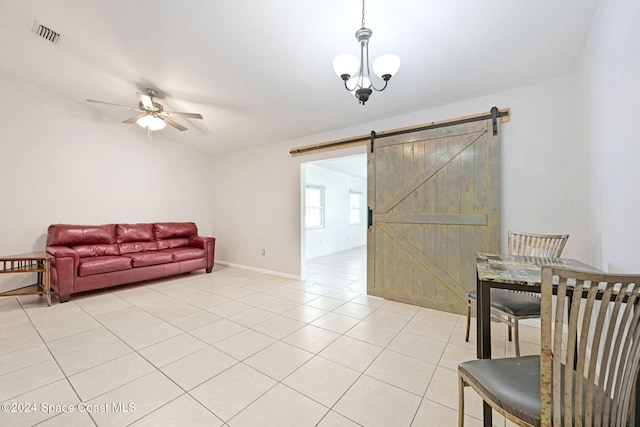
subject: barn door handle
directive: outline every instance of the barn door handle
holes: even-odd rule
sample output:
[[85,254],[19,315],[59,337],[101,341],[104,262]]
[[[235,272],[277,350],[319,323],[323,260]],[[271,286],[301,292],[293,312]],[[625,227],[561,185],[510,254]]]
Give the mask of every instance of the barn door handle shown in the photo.
[[498,134],[498,129],[497,120],[500,116],[498,108],[494,106],[494,107],[491,108],[491,114],[493,130],[493,134],[494,136]]
[[368,227],[366,228],[370,228],[372,226],[373,222],[373,214],[372,209],[368,207]]

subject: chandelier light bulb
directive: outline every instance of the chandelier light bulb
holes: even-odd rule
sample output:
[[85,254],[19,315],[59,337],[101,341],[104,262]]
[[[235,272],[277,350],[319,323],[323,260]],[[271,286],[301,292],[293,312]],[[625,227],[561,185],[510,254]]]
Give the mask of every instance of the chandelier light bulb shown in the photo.
[[357,75],[352,77],[348,80],[347,85],[349,88],[353,88],[350,92],[355,95],[357,89],[366,88],[370,88],[371,86],[371,82],[369,78],[365,76],[362,76],[360,81],[360,77],[361,76]]
[[379,77],[385,80],[388,80],[397,73],[400,67],[401,62],[400,57],[394,54],[385,54],[375,59],[373,63],[373,69],[375,74]]
[[350,54],[343,54],[336,56],[333,60],[333,68],[336,75],[344,80],[343,76],[348,76],[347,79],[357,73],[359,68],[359,62],[358,58],[354,55]]

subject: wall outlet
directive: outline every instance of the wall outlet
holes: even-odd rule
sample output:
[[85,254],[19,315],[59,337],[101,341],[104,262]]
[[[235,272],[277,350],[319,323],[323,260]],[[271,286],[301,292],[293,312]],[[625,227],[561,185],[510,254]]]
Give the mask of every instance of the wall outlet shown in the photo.
[[267,250],[263,249],[261,251],[262,256],[265,256],[266,255],[266,251]]

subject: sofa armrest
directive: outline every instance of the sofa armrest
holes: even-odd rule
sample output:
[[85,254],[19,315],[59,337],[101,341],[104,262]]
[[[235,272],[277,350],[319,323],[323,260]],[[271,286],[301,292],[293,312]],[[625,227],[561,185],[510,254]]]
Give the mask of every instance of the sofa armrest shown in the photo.
[[196,247],[204,249],[205,251],[207,263],[206,270],[209,274],[211,272],[214,264],[215,249],[215,245],[216,239],[212,237],[198,236],[190,236],[189,241],[190,245]]
[[74,250],[65,246],[48,246],[46,251],[54,257],[51,261],[51,271],[52,269],[51,279],[52,285],[62,300],[63,296],[67,296],[73,293],[75,278],[79,263],[79,254]]
[[60,258],[69,257],[73,258],[75,264],[79,263],[79,256],[77,252],[71,248],[64,246],[48,246],[46,250],[51,255],[56,259]]

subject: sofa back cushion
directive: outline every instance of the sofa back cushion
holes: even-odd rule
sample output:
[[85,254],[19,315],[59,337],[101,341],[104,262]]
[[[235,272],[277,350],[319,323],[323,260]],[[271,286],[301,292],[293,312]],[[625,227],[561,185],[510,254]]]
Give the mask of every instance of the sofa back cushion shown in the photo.
[[85,257],[106,256],[115,256],[120,255],[119,248],[117,244],[89,244],[87,245],[76,245],[72,247],[78,254],[81,258]]
[[47,246],[52,246],[56,245],[63,246],[69,246],[97,244],[111,244],[116,243],[116,228],[115,224],[97,225],[80,225],[54,224],[49,226],[47,237]]
[[163,223],[154,223],[153,228],[156,240],[170,239],[175,238],[187,238],[191,236],[197,235],[197,228],[195,223],[191,222],[167,222]]
[[158,240],[158,247],[160,250],[181,247],[185,247],[190,246],[189,238],[171,238],[173,239]]
[[151,251],[158,251],[158,243],[155,241],[139,241],[137,242],[127,242],[119,244],[120,254],[124,254],[140,252]]
[[147,241],[151,241],[155,240],[153,229],[153,224],[116,224],[116,230],[117,242],[120,243],[132,242]]

